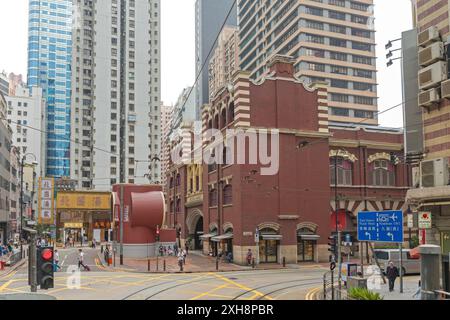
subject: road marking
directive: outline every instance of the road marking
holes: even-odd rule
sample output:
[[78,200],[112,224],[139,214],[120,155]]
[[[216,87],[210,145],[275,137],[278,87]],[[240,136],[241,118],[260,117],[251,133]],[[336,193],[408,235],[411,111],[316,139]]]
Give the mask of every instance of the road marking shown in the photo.
[[316,300],[314,299],[316,295],[322,288],[321,286],[319,287],[317,287],[312,289],[306,294],[305,299],[306,300]]
[[211,290],[200,294],[190,299],[191,300],[196,300],[206,296],[208,296],[212,293],[220,290],[229,286],[229,285],[230,284],[226,283]]
[[63,266],[66,260],[67,256],[68,255],[65,255],[61,264],[61,268]]
[[248,287],[244,285],[240,284],[221,275],[213,273],[209,273],[222,280],[234,285],[234,286],[238,287],[243,290],[251,292],[257,295],[257,296],[261,296],[269,300],[273,300],[273,298],[262,293],[254,289]]
[[12,282],[13,284],[13,280],[10,280],[8,281],[1,286],[0,287],[0,292],[1,292],[7,288]]

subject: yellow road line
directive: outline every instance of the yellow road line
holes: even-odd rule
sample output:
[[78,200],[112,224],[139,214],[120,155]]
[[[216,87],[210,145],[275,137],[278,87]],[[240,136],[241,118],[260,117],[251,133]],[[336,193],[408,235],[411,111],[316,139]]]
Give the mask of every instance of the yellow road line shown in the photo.
[[7,288],[7,287],[14,281],[10,280],[8,281],[1,286],[0,287],[0,292],[1,292]]
[[323,288],[321,287],[317,287],[312,289],[306,294],[305,300],[315,300],[314,298],[317,293]]
[[227,283],[210,290],[211,291],[204,292],[190,299],[191,300],[196,300],[206,296],[209,296],[211,292],[212,293],[222,289],[228,287],[229,284]]
[[9,273],[9,274],[3,277],[0,277],[0,279],[4,280],[9,279],[13,277],[17,274],[18,270],[16,270]]
[[262,293],[254,289],[248,287],[244,285],[238,283],[221,275],[213,273],[209,273],[214,276],[237,287],[245,291],[251,292],[255,294],[257,295],[255,296],[261,296],[269,300],[273,300],[273,298]]

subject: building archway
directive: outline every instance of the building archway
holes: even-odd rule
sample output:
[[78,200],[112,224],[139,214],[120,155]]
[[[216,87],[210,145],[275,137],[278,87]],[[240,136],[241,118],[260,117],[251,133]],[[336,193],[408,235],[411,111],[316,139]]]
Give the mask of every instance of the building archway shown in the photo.
[[187,229],[186,240],[189,240],[191,243],[191,248],[194,250],[198,250],[202,249],[202,242],[200,237],[203,235],[203,213],[198,209],[196,209],[188,212],[186,219],[186,225]]

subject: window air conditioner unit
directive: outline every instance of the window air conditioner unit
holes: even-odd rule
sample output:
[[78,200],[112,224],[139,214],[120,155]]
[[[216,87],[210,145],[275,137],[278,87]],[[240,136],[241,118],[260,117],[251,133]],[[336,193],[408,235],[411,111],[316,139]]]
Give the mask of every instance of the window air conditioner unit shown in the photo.
[[440,38],[440,36],[439,31],[436,25],[431,27],[423,31],[418,34],[418,46],[423,47],[425,47],[434,42],[442,40]]
[[419,64],[421,67],[425,67],[430,65],[440,60],[444,60],[445,56],[444,46],[442,42],[436,42],[427,47],[423,49],[419,50]]
[[419,71],[419,76],[418,74],[419,82],[419,86],[420,90],[426,90],[439,85],[442,81],[447,80],[447,63],[443,61],[439,61]]
[[421,187],[423,188],[444,186],[448,185],[449,181],[449,163],[448,158],[440,158],[436,159],[427,161],[423,161],[420,166],[421,178]]
[[428,107],[432,105],[437,102],[439,102],[440,98],[438,90],[434,88],[429,90],[425,91],[419,93],[418,102],[419,106],[422,107]]
[[441,92],[442,98],[445,98],[450,99],[450,80],[446,80],[441,83]]

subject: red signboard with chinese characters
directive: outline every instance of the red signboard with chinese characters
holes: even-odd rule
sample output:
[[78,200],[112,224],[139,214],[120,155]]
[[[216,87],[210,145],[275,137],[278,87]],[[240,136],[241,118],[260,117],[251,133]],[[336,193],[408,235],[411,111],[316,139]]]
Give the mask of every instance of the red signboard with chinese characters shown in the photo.
[[[337,217],[338,219],[338,230],[340,231],[344,231],[346,228],[346,219],[347,219],[345,210],[339,210],[338,213]],[[333,211],[330,216],[331,218],[330,222],[331,222],[330,226],[332,231],[336,230],[336,213],[337,212]]]

